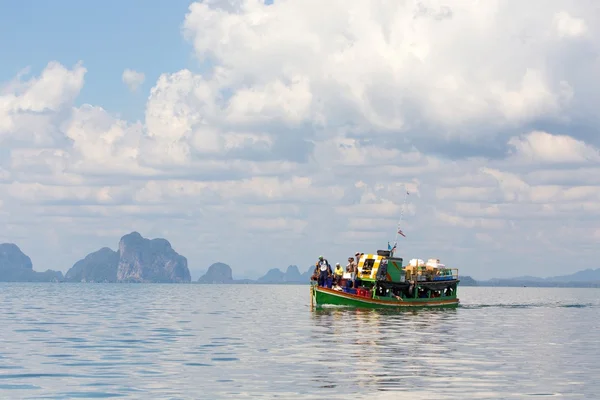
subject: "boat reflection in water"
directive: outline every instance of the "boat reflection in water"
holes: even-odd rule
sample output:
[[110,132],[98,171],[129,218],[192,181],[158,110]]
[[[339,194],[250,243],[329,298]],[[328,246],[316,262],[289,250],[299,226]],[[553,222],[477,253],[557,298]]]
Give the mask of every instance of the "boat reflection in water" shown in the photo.
[[[446,368],[447,364],[453,362],[457,351],[457,309],[413,309],[400,312],[375,309],[343,308],[315,308],[311,312],[315,325],[310,339],[319,349],[315,362],[314,380],[322,387],[335,388],[336,394],[370,390],[376,391],[399,390],[409,390],[412,398],[420,398],[418,392],[425,394],[430,388],[446,385],[451,377]],[[327,377],[327,382],[323,381],[322,377]]]

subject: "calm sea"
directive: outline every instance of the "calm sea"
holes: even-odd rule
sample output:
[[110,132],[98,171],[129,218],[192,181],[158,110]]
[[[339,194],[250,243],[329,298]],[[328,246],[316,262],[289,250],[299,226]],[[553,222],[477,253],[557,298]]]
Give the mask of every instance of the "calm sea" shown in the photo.
[[232,399],[255,398],[307,399],[476,399],[533,398],[557,396],[567,399],[600,397],[600,289],[480,288],[464,287],[459,290],[462,306],[453,310],[426,310],[395,313],[349,309],[310,310],[309,286],[77,284],[5,284],[0,284],[0,399],[134,398],[143,399]]

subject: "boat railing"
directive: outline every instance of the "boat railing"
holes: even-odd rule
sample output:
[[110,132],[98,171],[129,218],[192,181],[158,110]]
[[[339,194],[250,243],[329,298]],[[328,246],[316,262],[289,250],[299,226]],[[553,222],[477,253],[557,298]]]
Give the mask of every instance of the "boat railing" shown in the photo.
[[418,280],[427,280],[427,278],[434,280],[458,280],[459,275],[458,268],[437,268],[429,266],[405,266],[406,271],[407,279],[414,279],[414,276],[416,276]]
[[445,269],[447,272],[447,276],[452,276],[453,281],[454,280],[458,280],[459,276],[458,268],[447,268]]

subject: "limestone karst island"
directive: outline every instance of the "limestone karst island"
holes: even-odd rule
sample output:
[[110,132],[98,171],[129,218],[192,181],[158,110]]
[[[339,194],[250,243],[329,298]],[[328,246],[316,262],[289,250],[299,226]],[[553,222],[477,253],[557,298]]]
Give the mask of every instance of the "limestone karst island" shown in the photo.
[[[175,251],[168,240],[162,238],[148,239],[136,231],[123,236],[119,241],[117,251],[104,247],[84,257],[78,261],[64,274],[60,271],[51,270],[39,271],[34,270],[30,257],[22,252],[16,243],[0,243],[0,282],[93,282],[116,283],[120,282],[143,283],[191,283],[192,279],[186,258]],[[290,265],[283,271],[278,268],[271,268],[262,276],[256,279],[235,279],[231,266],[221,262],[216,262],[209,266],[205,273],[193,282],[201,284],[309,284],[315,265],[308,266],[302,273],[296,265]],[[520,277],[501,279],[480,280],[476,281],[468,276],[461,276],[461,286],[482,286],[593,287],[600,287],[600,268],[596,269],[587,269],[568,275],[544,278],[532,277]]]

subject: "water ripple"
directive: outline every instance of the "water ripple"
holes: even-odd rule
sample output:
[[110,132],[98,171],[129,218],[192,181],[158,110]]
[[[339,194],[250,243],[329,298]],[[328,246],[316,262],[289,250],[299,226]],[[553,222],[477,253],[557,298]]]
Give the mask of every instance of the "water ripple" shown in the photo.
[[597,289],[461,288],[461,304],[457,309],[439,310],[377,311],[338,307],[310,310],[307,286],[46,284],[10,284],[0,284],[0,397],[48,399],[129,397],[136,398],[263,398],[342,399],[351,398],[388,399],[482,399],[546,397],[594,398],[599,388],[595,378],[600,375],[600,302]]

